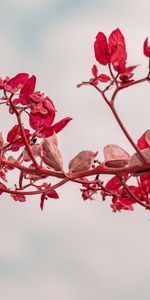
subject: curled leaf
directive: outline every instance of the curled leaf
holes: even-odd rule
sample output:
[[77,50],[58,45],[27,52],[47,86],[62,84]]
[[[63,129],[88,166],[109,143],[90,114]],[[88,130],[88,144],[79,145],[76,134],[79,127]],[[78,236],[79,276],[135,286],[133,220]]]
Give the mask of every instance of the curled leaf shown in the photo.
[[4,140],[2,134],[2,132],[0,132],[0,149],[2,149],[4,145]]
[[[141,161],[138,153],[136,153],[132,155],[129,161],[129,165],[130,167],[135,166],[141,165],[143,164],[142,161]],[[146,159],[150,160],[150,148],[146,148],[146,149],[141,150],[141,152],[145,157]]]
[[24,202],[26,201],[25,195],[21,194],[12,194],[10,195],[15,201]]
[[130,155],[123,149],[119,146],[112,144],[105,146],[103,152],[104,152],[104,156],[105,160],[104,162],[107,167],[121,168],[128,164],[130,157]]
[[144,133],[138,140],[137,144],[140,149],[142,149],[149,148],[150,146],[150,130],[148,130],[145,132]]
[[82,172],[86,171],[90,169],[93,163],[96,156],[97,156],[98,152],[94,152],[86,150],[80,152],[70,161],[69,166],[69,171],[74,173],[77,172]]
[[56,134],[53,134],[53,135],[45,139],[44,140],[42,144],[42,153],[39,153],[45,163],[46,164],[52,168],[57,171],[61,171],[63,170],[63,166],[62,157],[60,152],[57,146],[58,143],[57,142]]
[[150,58],[150,47],[148,39],[148,36],[144,42],[143,47],[143,52],[145,56]]
[[[34,157],[37,157],[38,156],[38,152],[39,144],[34,144],[30,146],[31,151]],[[31,157],[26,148],[25,149],[23,152],[23,160],[27,162],[31,161]]]

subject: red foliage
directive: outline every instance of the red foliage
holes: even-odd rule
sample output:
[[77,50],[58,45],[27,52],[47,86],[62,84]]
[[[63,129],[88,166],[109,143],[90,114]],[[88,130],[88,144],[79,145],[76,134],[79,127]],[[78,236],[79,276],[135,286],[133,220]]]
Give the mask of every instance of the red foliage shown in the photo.
[[[80,151],[70,160],[67,172],[64,169],[63,157],[58,146],[57,134],[65,128],[72,118],[66,117],[58,121],[55,120],[56,116],[56,109],[52,100],[42,92],[36,90],[36,79],[35,75],[30,76],[26,73],[20,73],[11,78],[7,77],[4,79],[0,78],[0,89],[2,93],[0,100],[0,104],[6,104],[8,108],[8,112],[16,118],[15,125],[10,129],[5,137],[0,132],[0,177],[6,184],[0,183],[0,194],[5,193],[9,194],[15,201],[25,202],[28,195],[40,195],[40,206],[42,211],[44,207],[45,201],[51,198],[58,199],[59,197],[56,189],[68,181],[75,182],[82,185],[81,191],[83,200],[93,200],[95,196],[101,195],[103,201],[111,197],[111,207],[113,211],[132,210],[137,203],[145,208],[150,210],[150,130],[146,130],[141,136],[136,143],[129,134],[117,112],[115,106],[116,97],[120,91],[131,86],[146,82],[150,82],[150,46],[148,42],[148,38],[144,41],[143,48],[143,53],[148,59],[148,74],[142,78],[136,80],[133,75],[137,65],[127,66],[127,55],[125,39],[119,27],[110,33],[108,40],[104,32],[99,32],[96,36],[94,47],[95,57],[100,66],[94,64],[91,69],[92,77],[89,81],[82,82],[78,87],[85,85],[92,86],[101,96],[111,111],[114,117],[128,141],[133,148],[135,152],[130,154],[120,146],[113,144],[104,145],[103,153],[104,157],[99,160],[97,151],[85,150]],[[8,187],[7,173],[15,170],[18,172],[18,182],[16,182],[16,173],[14,177],[15,182],[13,187]],[[101,178],[102,174],[112,176],[107,182]],[[24,126],[22,116],[27,117],[27,123],[25,127]],[[60,180],[53,182],[53,178],[60,178]],[[103,70],[107,66],[106,72]],[[101,67],[103,71],[98,71]],[[104,130],[102,126],[100,130]]]

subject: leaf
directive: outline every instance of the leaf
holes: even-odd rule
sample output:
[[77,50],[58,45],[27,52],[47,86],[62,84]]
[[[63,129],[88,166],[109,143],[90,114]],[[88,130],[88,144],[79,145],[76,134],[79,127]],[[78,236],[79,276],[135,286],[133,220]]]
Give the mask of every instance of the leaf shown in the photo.
[[22,88],[23,85],[27,82],[29,75],[26,73],[20,73],[18,74],[7,82],[7,86],[9,86],[14,89],[14,88],[18,88],[18,87]]
[[107,40],[105,34],[103,32],[99,32],[96,37],[96,40],[94,44],[95,57],[98,62],[103,65],[107,65],[107,64],[109,61],[109,54]]
[[45,200],[48,200],[48,198],[58,199],[59,197],[58,193],[54,190],[50,190],[49,192],[45,193],[45,192],[42,194],[41,195],[40,207],[42,211],[43,211]]
[[57,133],[61,131],[72,119],[71,117],[67,117],[63,119],[51,126],[48,127],[50,128],[45,128],[41,130],[40,131],[37,136],[42,137],[48,137],[54,134],[55,133]]
[[7,137],[7,142],[12,143],[15,138],[18,134],[20,132],[19,125],[14,125],[10,131],[8,132]]
[[104,162],[107,167],[121,168],[125,166],[129,162],[130,156],[126,151],[119,146],[112,144],[105,146],[103,152],[104,152],[104,156],[105,160]]
[[0,149],[2,149],[4,145],[4,140],[2,134],[2,132],[0,132]]
[[110,81],[110,77],[105,74],[100,74],[97,79],[102,82],[106,82]]
[[138,140],[137,144],[140,149],[144,149],[150,147],[150,130],[148,130],[145,132],[144,133]]
[[119,29],[118,28],[112,32],[109,37],[108,41],[108,45],[111,58],[112,59],[110,59],[113,65],[115,70],[119,71],[118,68],[120,66],[120,62],[122,64],[126,61],[127,57],[126,46],[125,42],[124,37]]
[[42,158],[45,163],[46,164],[52,168],[57,171],[61,171],[63,170],[63,166],[62,157],[60,152],[57,146],[57,141],[56,134],[53,134],[53,136],[46,138],[42,143],[42,152],[43,150]]
[[15,201],[24,202],[26,201],[25,195],[21,194],[12,194],[10,195]]
[[31,95],[34,91],[36,82],[36,78],[33,74],[33,76],[29,78],[25,85],[23,87],[20,92],[19,99],[19,103],[23,104],[21,105],[26,105],[30,103],[30,98],[29,100],[30,93]]
[[[30,148],[32,153],[34,157],[37,157],[38,156],[38,152],[39,144],[33,144],[35,145],[31,145]],[[31,161],[31,157],[28,152],[27,149],[24,149],[23,152],[23,160],[27,162]]]
[[[140,158],[138,153],[134,153],[130,158],[129,163],[129,167],[138,166],[142,165],[143,163],[140,159]],[[141,152],[145,157],[146,159],[150,160],[150,148],[146,148],[146,149],[141,150]]]
[[99,76],[98,75],[98,69],[96,65],[94,64],[92,68],[92,75],[95,77]]
[[150,58],[150,46],[148,42],[148,38],[146,38],[145,42],[144,40],[143,48],[143,52],[145,56]]
[[105,186],[106,189],[112,192],[117,192],[118,190],[122,185],[121,181],[119,180],[117,176],[112,177],[110,180],[109,180]]
[[0,195],[7,190],[7,188],[4,184],[0,182]]
[[93,163],[96,156],[97,156],[98,152],[94,152],[86,150],[80,152],[70,161],[69,166],[69,171],[73,173],[78,172],[82,172],[86,171],[90,169]]

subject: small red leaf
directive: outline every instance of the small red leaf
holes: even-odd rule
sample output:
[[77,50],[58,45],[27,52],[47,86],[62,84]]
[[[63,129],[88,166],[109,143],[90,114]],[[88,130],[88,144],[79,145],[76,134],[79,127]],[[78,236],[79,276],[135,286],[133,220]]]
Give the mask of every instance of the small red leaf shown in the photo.
[[4,184],[0,182],[0,195],[7,190],[7,188]]
[[149,148],[150,146],[150,130],[147,130],[138,140],[137,144],[140,149],[142,149]]
[[100,74],[97,79],[102,82],[106,82],[110,81],[110,77],[105,74]]
[[42,211],[43,211],[45,200],[48,200],[48,198],[58,199],[59,197],[58,193],[54,190],[51,190],[49,191],[45,193],[45,192],[42,194],[41,195],[40,207]]
[[54,190],[49,190],[51,191],[46,192],[46,196],[50,197],[48,198],[58,199],[59,197],[58,193]]
[[36,78],[33,74],[33,76],[29,78],[25,85],[23,87],[20,92],[19,99],[19,101],[22,105],[26,105],[30,103],[30,98],[29,100],[30,93],[31,95],[34,91],[36,82]]
[[26,201],[25,195],[21,194],[11,194],[11,196],[15,201],[24,202]]
[[41,193],[41,197],[40,206],[41,210],[43,211],[45,198],[45,193],[43,193],[42,195]]
[[96,65],[94,64],[92,68],[92,75],[95,77],[99,76],[98,75],[98,69]]
[[148,38],[146,38],[146,40],[144,42],[143,48],[143,52],[145,56],[150,58],[150,46],[148,42]]

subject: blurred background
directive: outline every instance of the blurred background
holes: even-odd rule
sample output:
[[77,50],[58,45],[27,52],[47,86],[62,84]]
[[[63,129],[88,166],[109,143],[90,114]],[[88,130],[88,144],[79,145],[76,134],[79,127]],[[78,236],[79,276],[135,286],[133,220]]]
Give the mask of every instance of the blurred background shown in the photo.
[[[91,300],[95,299],[110,300],[130,299],[143,300],[149,299],[150,253],[150,214],[142,208],[137,206],[133,212],[112,213],[109,200],[102,203],[100,195],[95,201],[83,202],[78,186],[74,184],[68,184],[58,191],[61,199],[46,201],[43,214],[39,207],[40,197],[28,198],[27,203],[18,203],[3,194],[0,199],[0,293],[2,300],[24,300],[28,299],[45,300]],[[59,134],[59,146],[61,150],[66,168],[69,160],[80,151],[87,149],[100,152],[98,157],[102,157],[102,148],[109,143],[118,144],[129,152],[133,151],[114,121],[113,117],[96,92],[89,87],[76,88],[77,83],[90,78],[91,67],[95,62],[93,47],[93,42],[98,31],[104,31],[108,37],[111,31],[119,27],[125,36],[127,47],[129,65],[140,65],[137,69],[137,77],[143,75],[147,72],[147,61],[142,52],[143,41],[149,35],[150,21],[149,17],[150,5],[148,0],[139,1],[131,0],[122,1],[116,0],[27,0],[0,0],[0,77],[13,76],[20,72],[25,72],[37,75],[37,90],[41,90],[51,97],[57,109],[57,119],[69,116],[73,117],[73,121]],[[117,108],[126,126],[135,140],[149,127],[149,98],[148,83],[125,91],[118,97]],[[2,131],[6,133],[14,125],[9,116],[4,114],[1,106],[0,122]]]

